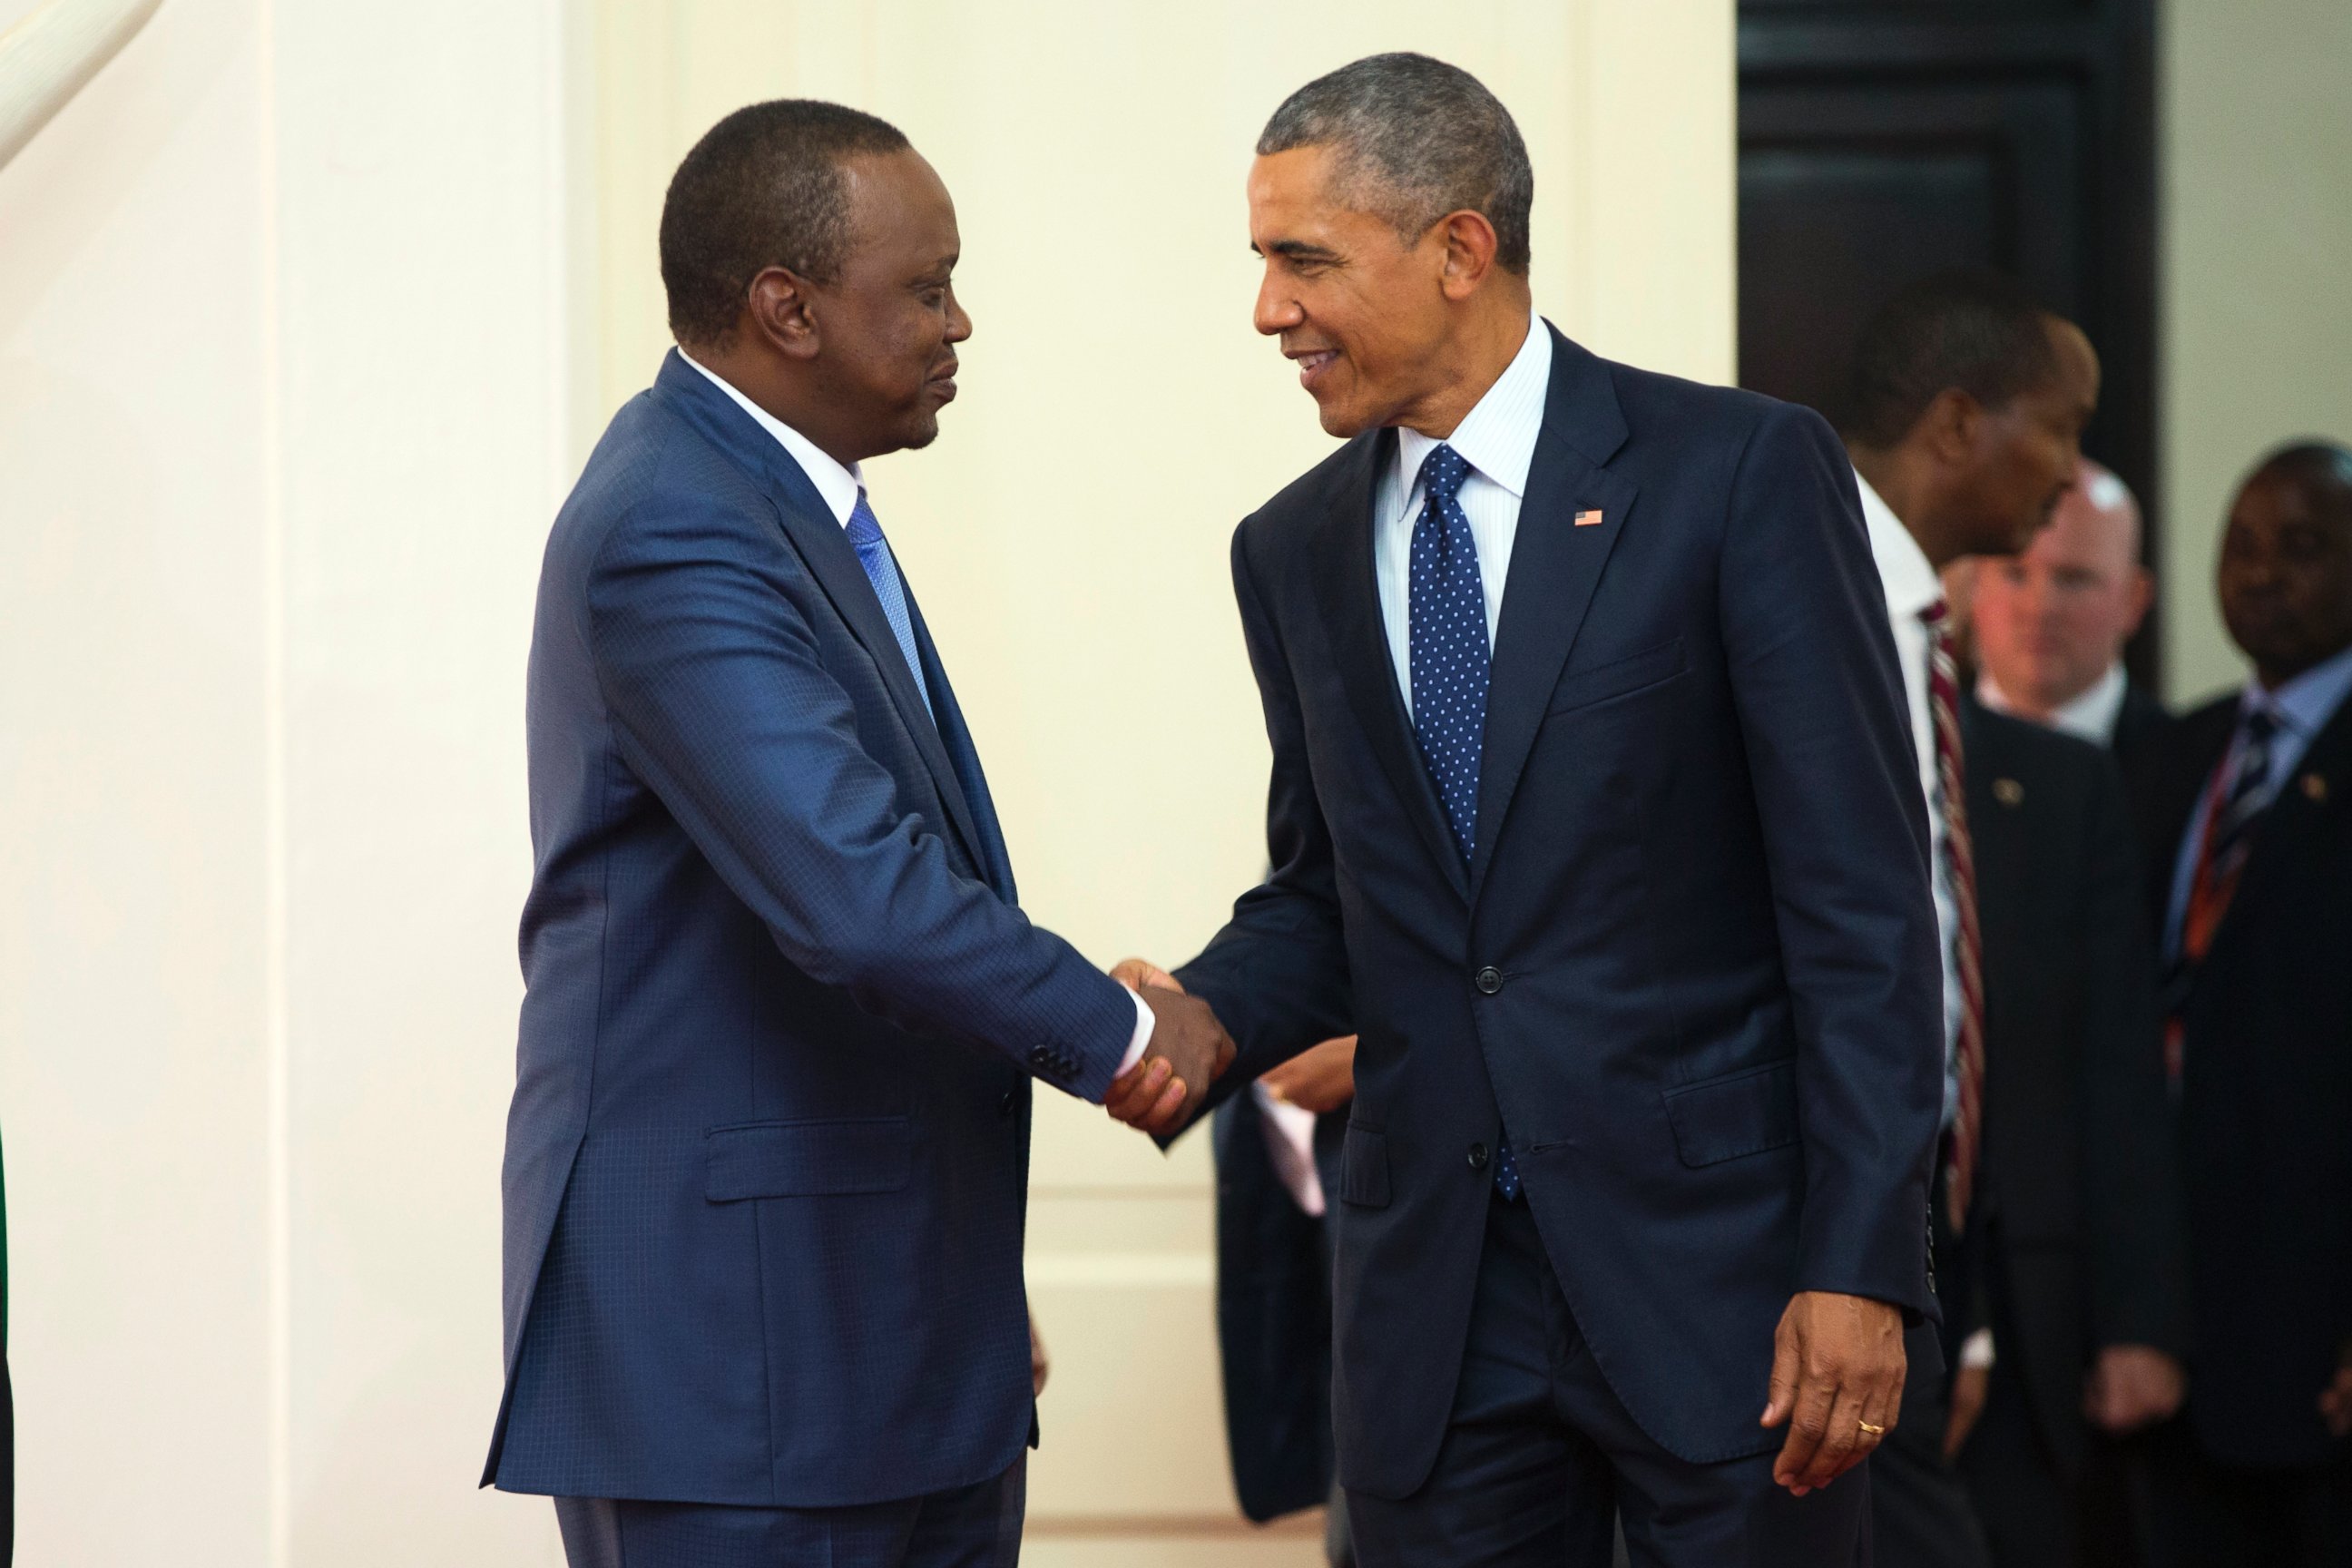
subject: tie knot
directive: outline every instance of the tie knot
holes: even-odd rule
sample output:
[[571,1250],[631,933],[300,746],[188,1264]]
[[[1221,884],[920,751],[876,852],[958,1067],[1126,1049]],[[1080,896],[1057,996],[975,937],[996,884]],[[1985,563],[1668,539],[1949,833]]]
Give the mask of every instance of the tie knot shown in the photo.
[[2266,706],[2258,706],[2250,710],[2244,721],[2246,739],[2252,746],[2264,746],[2274,737],[2280,726],[2279,718]]
[[1426,498],[1441,505],[1453,501],[1470,473],[1470,465],[1449,445],[1441,442],[1425,456],[1421,471],[1421,480]]
[[848,540],[856,550],[864,552],[882,543],[883,536],[878,521],[867,502],[865,491],[861,488],[852,512],[845,527]]

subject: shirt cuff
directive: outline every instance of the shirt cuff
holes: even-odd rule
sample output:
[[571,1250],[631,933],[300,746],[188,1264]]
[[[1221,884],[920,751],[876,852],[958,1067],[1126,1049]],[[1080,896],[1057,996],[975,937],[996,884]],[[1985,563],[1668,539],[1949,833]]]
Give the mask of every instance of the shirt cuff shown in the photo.
[[1960,1347],[1958,1359],[1961,1369],[1990,1370],[1996,1363],[1994,1337],[1990,1329],[1979,1329],[1968,1336]]
[[1137,990],[1129,987],[1137,1013],[1137,1021],[1129,1044],[1115,1076],[1123,1076],[1139,1062],[1150,1044],[1156,1022],[1156,1016]]
[[1261,1123],[1269,1157],[1283,1185],[1297,1207],[1307,1215],[1320,1219],[1326,1213],[1326,1197],[1314,1156],[1313,1147],[1318,1114],[1275,1097],[1263,1079],[1251,1084],[1261,1113]]

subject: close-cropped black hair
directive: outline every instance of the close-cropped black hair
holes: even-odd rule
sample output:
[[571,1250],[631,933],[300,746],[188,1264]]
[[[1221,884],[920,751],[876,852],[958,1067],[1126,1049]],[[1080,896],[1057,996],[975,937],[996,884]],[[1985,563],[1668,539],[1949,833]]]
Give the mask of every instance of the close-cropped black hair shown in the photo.
[[855,109],[814,100],[782,100],[748,106],[723,118],[688,152],[669,184],[659,226],[659,256],[671,330],[681,344],[715,343],[733,331],[752,279],[768,268],[779,266],[817,283],[834,280],[852,242],[848,193],[841,164],[851,156],[895,153],[909,146],[906,135],[886,121]]
[[1883,450],[1901,442],[1937,396],[1948,389],[1959,389],[1985,407],[1997,408],[2056,377],[2060,366],[2049,332],[2049,315],[2020,284],[2001,273],[1974,268],[1939,273],[1906,287],[1872,315],[1856,342],[1843,406],[1838,410],[1841,431],[1861,446]]

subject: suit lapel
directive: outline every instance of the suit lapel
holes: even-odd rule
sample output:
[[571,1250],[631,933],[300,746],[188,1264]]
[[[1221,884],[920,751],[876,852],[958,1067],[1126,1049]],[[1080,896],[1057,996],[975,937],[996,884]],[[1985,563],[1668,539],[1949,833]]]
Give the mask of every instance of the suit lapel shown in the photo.
[[761,484],[774,507],[785,537],[855,637],[870,656],[928,770],[951,825],[972,865],[986,865],[976,826],[950,758],[873,588],[844,530],[788,451],[673,349],[657,376],[654,395]]
[[[1596,357],[1553,331],[1553,361],[1544,417],[1523,498],[1496,639],[1481,757],[1476,841],[1470,887],[1481,886],[1529,752],[1612,551],[1635,501],[1636,487],[1602,468],[1627,435],[1606,366]],[[1598,510],[1600,521],[1579,523],[1578,517]]]
[[1372,511],[1380,470],[1394,458],[1395,436],[1382,430],[1359,438],[1336,473],[1312,555],[1331,568],[1315,574],[1315,584],[1344,689],[1360,728],[1426,847],[1458,895],[1468,900],[1468,877],[1422,759],[1396,680],[1393,660],[1381,616],[1373,555],[1374,521]]
[[956,798],[969,809],[967,826],[979,850],[978,862],[987,881],[1007,904],[1017,904],[1017,891],[1002,831],[976,747],[921,611],[909,589],[907,601],[919,656],[937,719],[940,736],[960,784]]

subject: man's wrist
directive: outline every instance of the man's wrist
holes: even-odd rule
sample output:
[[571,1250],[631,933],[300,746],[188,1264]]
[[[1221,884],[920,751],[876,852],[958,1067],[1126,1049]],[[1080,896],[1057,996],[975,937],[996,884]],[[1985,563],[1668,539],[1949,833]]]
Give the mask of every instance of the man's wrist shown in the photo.
[[1139,1062],[1149,1047],[1156,1026],[1156,1016],[1138,990],[1130,986],[1127,987],[1133,1001],[1137,1016],[1135,1026],[1126,1051],[1115,1076],[1123,1076]]

